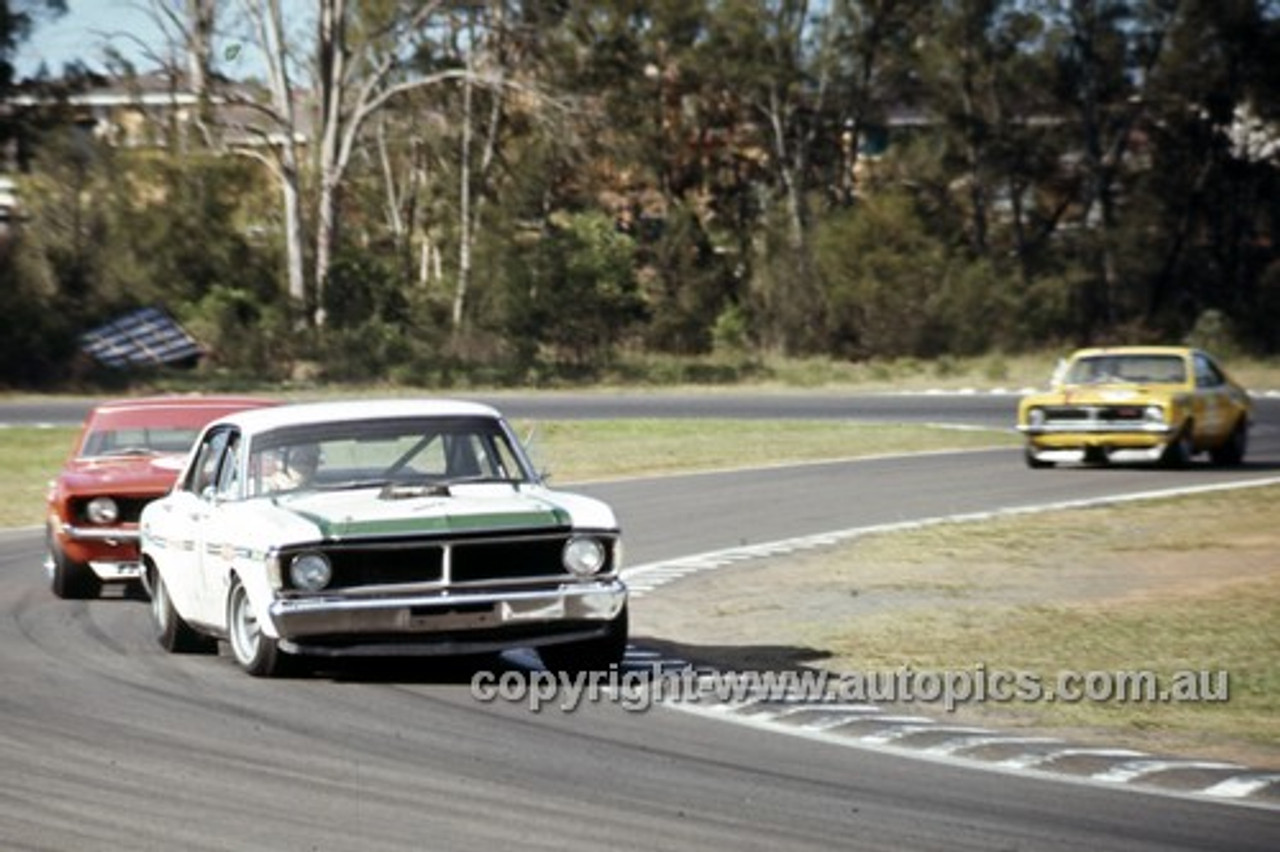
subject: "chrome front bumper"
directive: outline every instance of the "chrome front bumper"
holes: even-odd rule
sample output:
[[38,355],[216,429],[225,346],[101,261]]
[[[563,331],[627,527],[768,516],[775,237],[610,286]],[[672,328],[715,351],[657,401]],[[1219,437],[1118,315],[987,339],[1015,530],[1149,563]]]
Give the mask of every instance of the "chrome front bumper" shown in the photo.
[[[135,561],[125,561],[91,560],[88,564],[98,579],[105,582],[126,581],[142,578],[141,562]],[[43,567],[47,575],[52,578],[55,572],[55,566],[52,555],[48,554],[43,561]]]
[[[111,547],[128,546],[133,555],[129,558],[119,559],[90,559],[87,564],[99,580],[106,582],[134,580],[141,577],[141,564],[136,555],[141,533],[136,529],[81,527],[70,524],[61,524],[61,531],[68,540],[87,542],[101,542]],[[53,576],[54,568],[52,553],[46,555],[44,567],[49,576]]]
[[112,543],[127,543],[138,544],[141,538],[139,529],[132,529],[81,527],[69,524],[62,524],[62,531],[69,539],[87,541],[106,541]]
[[[1106,460],[1119,464],[1150,462],[1160,461],[1168,445],[1161,444],[1148,448],[1117,448],[1107,450]],[[1030,451],[1037,461],[1057,463],[1083,463],[1089,458],[1085,449],[1037,449],[1031,448]]]
[[[628,595],[623,581],[615,579],[585,584],[563,584],[551,589],[439,593],[368,598],[325,596],[282,598],[271,603],[268,612],[277,630],[284,650],[321,653],[349,651],[367,639],[394,639],[396,644],[434,645],[438,638],[443,652],[491,650],[516,644],[538,645],[540,632],[551,642],[575,638],[575,627],[584,637],[596,634],[621,612]],[[501,639],[503,631],[522,634],[520,643]],[[322,639],[322,648],[312,646]],[[379,646],[387,653],[385,641]]]

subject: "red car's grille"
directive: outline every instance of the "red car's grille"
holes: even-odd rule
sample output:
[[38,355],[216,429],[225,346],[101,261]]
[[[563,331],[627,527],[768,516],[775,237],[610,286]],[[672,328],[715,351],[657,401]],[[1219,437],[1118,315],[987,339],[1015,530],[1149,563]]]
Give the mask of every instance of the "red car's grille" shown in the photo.
[[73,502],[72,513],[75,523],[90,525],[96,524],[87,516],[87,506],[90,501],[100,496],[109,496],[116,504],[118,512],[118,519],[116,523],[136,524],[139,520],[143,508],[149,503],[163,495],[157,494],[152,496],[141,497],[135,496],[123,497],[111,495],[96,495],[89,497],[79,498]]

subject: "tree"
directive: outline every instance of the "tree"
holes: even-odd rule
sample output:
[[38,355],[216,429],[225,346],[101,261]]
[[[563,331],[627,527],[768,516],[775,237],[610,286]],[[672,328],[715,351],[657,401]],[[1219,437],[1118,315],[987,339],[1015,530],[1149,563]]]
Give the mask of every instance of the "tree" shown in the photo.
[[1058,96],[1073,109],[1081,155],[1081,177],[1077,220],[1093,238],[1087,248],[1094,267],[1094,282],[1082,305],[1081,321],[1084,337],[1091,337],[1098,324],[1110,328],[1120,319],[1121,279],[1116,260],[1116,238],[1119,215],[1118,185],[1126,172],[1137,125],[1147,110],[1148,92],[1160,76],[1168,32],[1177,19],[1179,0],[1070,0],[1050,33],[1059,64]]
[[1280,7],[1252,0],[1185,2],[1178,25],[1169,33],[1168,66],[1153,88],[1150,100],[1153,159],[1148,178],[1137,186],[1144,204],[1152,211],[1153,258],[1150,282],[1141,310],[1151,324],[1189,326],[1207,309],[1223,310],[1236,318],[1239,329],[1263,348],[1276,345],[1275,328],[1280,319],[1264,292],[1268,267],[1277,265],[1280,230],[1280,77],[1273,58],[1280,49]]
[[26,40],[42,18],[60,15],[66,12],[65,0],[0,0],[0,171],[6,166],[6,160],[17,160],[16,154],[10,147],[16,144],[19,117],[7,107],[16,81],[13,60],[20,45]]
[[532,366],[544,346],[553,360],[579,370],[606,364],[620,338],[643,316],[634,274],[634,244],[630,237],[617,231],[611,219],[596,212],[566,217],[563,222],[548,229],[530,247],[509,258],[515,267],[509,277],[507,328],[523,347],[517,354],[526,368]]

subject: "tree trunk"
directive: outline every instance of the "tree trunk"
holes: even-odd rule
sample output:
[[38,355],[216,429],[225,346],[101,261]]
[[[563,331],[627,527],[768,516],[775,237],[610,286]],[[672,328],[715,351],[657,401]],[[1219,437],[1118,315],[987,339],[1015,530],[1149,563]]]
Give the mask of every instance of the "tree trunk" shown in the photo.
[[472,54],[470,44],[467,51],[467,75],[464,81],[463,96],[463,122],[460,158],[459,267],[452,309],[452,327],[455,338],[461,333],[467,295],[470,281],[472,237],[471,230],[471,171],[470,167],[472,131],[472,103],[473,87],[471,74],[472,66]]

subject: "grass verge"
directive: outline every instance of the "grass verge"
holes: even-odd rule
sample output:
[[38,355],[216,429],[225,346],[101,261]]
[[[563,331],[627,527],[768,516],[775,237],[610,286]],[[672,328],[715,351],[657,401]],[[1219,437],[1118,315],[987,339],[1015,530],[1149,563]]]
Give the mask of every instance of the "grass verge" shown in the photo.
[[1008,430],[960,430],[919,425],[875,424],[840,421],[631,419],[611,421],[517,421],[514,425],[521,437],[529,435],[536,463],[549,469],[557,483],[564,483],[632,476],[710,470],[857,457],[892,453],[1018,445],[1017,437]]
[[0,428],[0,496],[0,527],[36,525],[43,521],[45,500],[48,483],[55,476],[72,448],[79,431],[78,427],[29,428],[24,427]]
[[[836,672],[941,671],[1029,672],[1053,686],[1061,674],[1150,672],[1161,689],[1174,685],[1177,672],[1213,672],[1227,672],[1226,701],[1119,700],[969,702],[950,717],[959,722],[1025,728],[1068,738],[1280,768],[1280,536],[1273,519],[1280,487],[1265,487],[1183,498],[1042,514],[867,537],[831,551],[787,559],[787,563],[735,568],[733,578],[718,576],[716,606],[698,619],[659,628],[662,635],[696,646],[788,649],[788,655]],[[933,716],[946,715],[940,701],[906,707]],[[701,599],[699,589],[683,586],[682,599]],[[757,656],[752,667],[768,665]]]
[[[605,421],[517,421],[513,424],[521,436],[531,435],[536,462],[553,473],[556,484],[647,474],[682,472],[895,453],[1001,445],[1016,446],[1016,437],[1004,430],[956,430],[928,426],[809,421],[637,420]],[[12,427],[0,431],[0,527],[33,525],[41,523],[47,482],[56,475],[74,441],[78,428]]]

